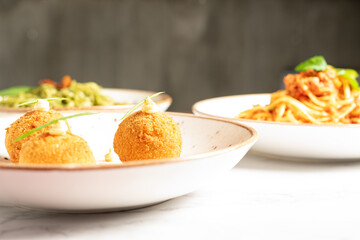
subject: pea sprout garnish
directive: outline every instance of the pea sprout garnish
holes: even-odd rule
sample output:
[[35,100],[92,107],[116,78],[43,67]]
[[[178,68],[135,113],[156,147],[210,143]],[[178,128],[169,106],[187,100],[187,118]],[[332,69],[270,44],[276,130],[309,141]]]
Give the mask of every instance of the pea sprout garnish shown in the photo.
[[57,119],[49,122],[43,125],[33,129],[29,131],[17,138],[12,142],[15,142],[21,140],[38,131],[48,126],[56,123],[61,120],[64,120],[77,117],[88,115],[96,114],[97,113],[88,112],[84,112],[82,113],[76,114],[60,118]]
[[[22,103],[17,105],[17,107],[30,105],[31,104],[37,103],[39,100],[39,99],[35,100]],[[43,100],[49,101],[60,100],[65,100],[68,98],[46,98],[44,99],[40,99]]]
[[151,99],[161,94],[166,93],[164,92],[160,92],[156,93],[150,96],[145,98],[138,103],[129,110],[121,119],[122,120],[129,116],[132,113],[139,107],[143,104],[144,104],[147,98]]

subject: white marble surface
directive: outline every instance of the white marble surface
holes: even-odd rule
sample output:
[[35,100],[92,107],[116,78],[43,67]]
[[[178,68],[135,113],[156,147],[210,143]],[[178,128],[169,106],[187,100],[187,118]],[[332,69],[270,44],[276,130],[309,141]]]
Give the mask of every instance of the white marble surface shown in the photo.
[[0,207],[0,239],[185,239],[315,239],[319,240],[346,239],[360,239],[360,162],[323,164],[288,162],[269,159],[248,154],[235,168],[219,179],[193,193],[151,207],[123,212],[96,214],[68,214],[48,213],[11,207]]

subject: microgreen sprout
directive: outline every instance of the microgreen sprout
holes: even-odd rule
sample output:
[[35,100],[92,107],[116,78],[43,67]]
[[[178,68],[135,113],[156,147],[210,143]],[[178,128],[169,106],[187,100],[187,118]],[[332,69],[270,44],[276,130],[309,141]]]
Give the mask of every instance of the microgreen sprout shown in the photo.
[[[129,116],[132,113],[139,107],[143,104],[144,104],[147,98],[145,98],[142,100],[137,104],[130,109],[121,119],[122,120]],[[156,93],[148,97],[149,98],[151,99],[159,95],[165,93],[163,92],[160,92]]]
[[[39,99],[35,100],[22,103],[17,105],[18,107],[22,106],[26,106],[32,104],[37,103]],[[44,100],[48,101],[59,100],[64,100],[67,98],[44,98],[46,99],[41,99]]]
[[33,129],[29,131],[17,138],[12,142],[15,142],[21,140],[38,131],[48,126],[56,123],[61,120],[65,120],[68,119],[82,116],[95,114],[96,113],[88,112],[84,112],[82,113],[76,114],[60,118],[49,122],[43,125]]

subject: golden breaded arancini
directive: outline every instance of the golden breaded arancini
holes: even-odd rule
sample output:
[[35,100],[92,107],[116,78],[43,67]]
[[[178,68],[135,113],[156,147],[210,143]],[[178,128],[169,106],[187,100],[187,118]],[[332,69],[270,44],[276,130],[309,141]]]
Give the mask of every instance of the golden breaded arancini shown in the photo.
[[94,156],[90,148],[85,140],[78,136],[68,133],[62,136],[55,136],[48,133],[43,133],[43,134],[36,136],[24,143],[20,153],[19,160],[19,164],[94,164],[95,160]]
[[182,146],[182,139],[180,129],[176,122],[171,117],[164,113],[156,111],[152,111],[146,105],[143,109],[130,115],[121,122],[115,134],[113,143],[114,151],[119,157],[121,161],[139,160],[146,159],[154,159],[165,158],[180,157]]
[[46,111],[40,110],[33,110],[26,113],[10,125],[10,127],[6,129],[5,145],[8,153],[12,162],[19,162],[19,154],[23,144],[28,141],[35,137],[40,135],[53,127],[53,124],[40,130],[21,140],[14,142],[14,140],[29,131],[33,129],[43,125],[49,122],[63,117],[63,115],[57,111],[51,110]]

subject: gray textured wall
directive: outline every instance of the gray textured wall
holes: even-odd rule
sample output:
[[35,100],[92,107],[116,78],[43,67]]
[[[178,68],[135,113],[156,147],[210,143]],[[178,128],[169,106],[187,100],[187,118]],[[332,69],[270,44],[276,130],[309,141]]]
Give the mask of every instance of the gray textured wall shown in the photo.
[[189,111],[193,102],[206,98],[224,95],[247,93],[270,92],[279,88],[282,72],[292,68],[298,62],[316,54],[323,54],[332,65],[345,66],[360,69],[360,1],[350,0],[190,0],[0,0],[0,88],[23,84],[34,85],[42,78],[60,79],[62,75],[69,74],[79,81],[95,81],[106,87],[145,89],[157,91],[164,90],[175,98],[171,111]]

